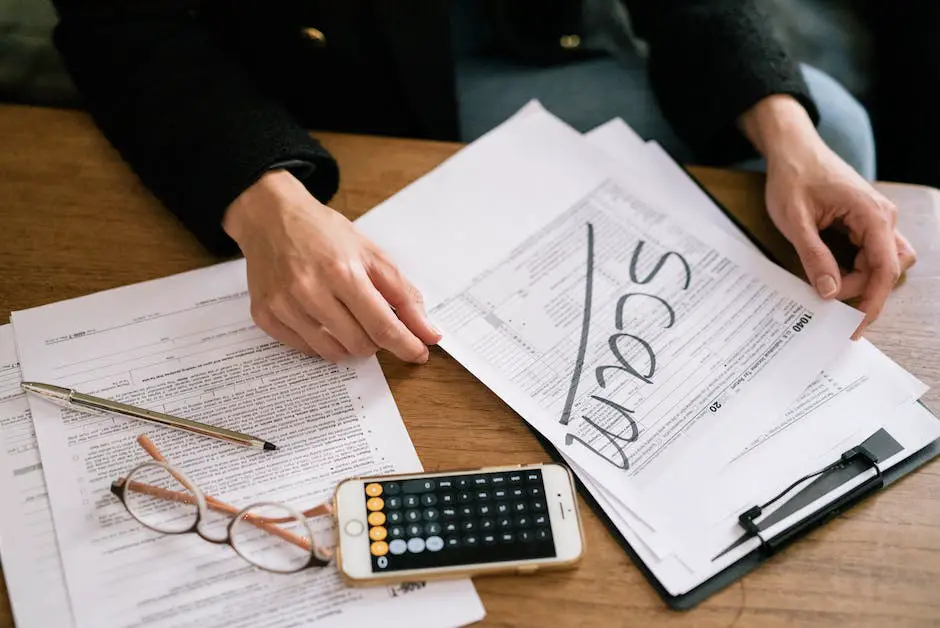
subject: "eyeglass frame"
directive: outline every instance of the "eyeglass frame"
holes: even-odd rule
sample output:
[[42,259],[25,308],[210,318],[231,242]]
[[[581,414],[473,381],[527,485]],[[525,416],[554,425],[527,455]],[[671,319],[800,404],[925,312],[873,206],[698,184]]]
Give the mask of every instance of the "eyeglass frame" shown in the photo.
[[[333,513],[332,503],[326,502],[300,513],[282,502],[255,502],[239,510],[211,496],[205,495],[198,485],[179,469],[168,463],[149,438],[142,434],[136,440],[155,459],[135,465],[125,477],[121,477],[111,483],[110,490],[120,501],[130,516],[141,525],[162,534],[173,535],[195,533],[204,540],[215,545],[228,545],[243,559],[251,565],[268,572],[282,574],[296,573],[314,567],[325,567],[332,562],[333,553],[331,549],[319,547],[315,541],[308,517],[329,515]],[[192,503],[192,497],[196,502],[196,519],[189,528],[176,531],[170,531],[156,528],[137,517],[127,503],[127,479],[146,467],[162,468],[179,481],[191,494],[182,493],[142,483],[156,491],[173,493],[173,497],[164,497],[186,503]],[[288,570],[278,570],[257,563],[243,554],[232,540],[232,527],[243,519],[308,551],[309,559],[303,566]],[[220,511],[232,517],[226,527],[225,538],[214,538],[201,529],[200,524],[207,518],[209,509]],[[251,516],[250,511],[265,506],[274,506],[282,509],[292,516],[276,518]],[[307,538],[300,537],[289,531],[278,528],[275,524],[293,520],[302,523],[308,534]],[[318,551],[328,554],[329,558],[318,557]],[[159,497],[155,492],[141,491]]]

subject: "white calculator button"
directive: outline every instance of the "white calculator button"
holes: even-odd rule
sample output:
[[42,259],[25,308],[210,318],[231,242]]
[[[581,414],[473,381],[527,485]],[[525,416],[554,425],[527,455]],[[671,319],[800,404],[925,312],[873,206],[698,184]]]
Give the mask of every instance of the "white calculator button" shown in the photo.
[[425,548],[425,540],[419,537],[414,537],[409,540],[407,544],[408,550],[413,553],[418,553],[422,552]]
[[404,540],[400,539],[395,539],[389,543],[389,550],[391,554],[395,555],[399,555],[404,554],[407,550],[407,544]]
[[442,538],[438,536],[429,536],[426,541],[426,548],[430,551],[434,552],[438,551],[442,549],[444,545]]

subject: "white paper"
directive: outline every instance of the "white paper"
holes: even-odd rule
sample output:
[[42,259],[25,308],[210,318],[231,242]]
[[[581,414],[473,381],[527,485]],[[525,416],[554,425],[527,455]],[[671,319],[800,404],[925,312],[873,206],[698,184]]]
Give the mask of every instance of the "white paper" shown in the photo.
[[[774,425],[745,448],[719,473],[702,475],[683,485],[684,494],[677,496],[673,485],[662,492],[674,495],[666,504],[674,519],[682,522],[684,528],[672,533],[683,542],[684,548],[664,548],[660,537],[651,537],[651,531],[609,492],[581,472],[582,479],[607,512],[616,512],[618,525],[632,528],[631,535],[659,560],[674,552],[699,567],[723,537],[709,545],[699,533],[716,525],[729,512],[739,512],[774,495],[794,479],[811,471],[840,444],[860,442],[881,421],[922,396],[928,387],[879,351],[864,338],[853,345],[824,371]],[[604,150],[628,168],[647,165],[649,176],[659,181],[665,203],[671,198],[684,211],[699,211],[728,233],[746,241],[745,236],[654,141],[638,147],[636,134],[618,118],[586,134],[587,142]],[[680,578],[692,577],[688,569],[666,570]]]
[[796,479],[814,471],[847,449],[863,441],[884,422],[886,416],[894,416],[915,402],[928,388],[914,378],[889,372],[897,366],[869,344],[858,343],[827,371],[775,427],[719,473],[684,485],[680,503],[673,504],[674,537],[683,539],[683,547],[676,551],[685,563],[695,568],[707,564],[714,555],[728,544],[728,530],[739,532],[735,516],[756,504],[765,502],[786,488]]
[[746,246],[756,251],[757,247],[739,230],[732,219],[714,203],[711,199],[685,171],[679,167],[663,148],[655,141],[645,142],[620,118],[615,118],[583,134],[588,143],[601,150],[631,170],[640,170],[647,179],[651,197],[673,208],[674,213],[701,216]]
[[[842,453],[864,441],[875,432],[882,429],[901,446],[901,450],[890,458],[879,461],[879,468],[884,472],[899,464],[940,437],[940,421],[918,402],[911,402],[894,409],[891,413],[881,416],[877,425],[860,436],[856,435],[845,439],[841,445],[818,457],[814,467],[806,472],[817,471],[837,460]],[[810,514],[817,511],[872,477],[875,473],[871,472],[860,475],[818,500],[807,505],[776,523],[766,527],[766,536],[773,537]],[[726,547],[743,533],[736,520],[728,519],[712,531],[712,545]],[[740,548],[722,557],[715,565],[728,563],[747,553]],[[765,517],[784,505],[782,501],[765,510]],[[794,490],[803,489],[804,483]],[[714,566],[708,573],[714,573]]]
[[[623,508],[591,490],[620,532],[637,553],[639,557],[671,595],[681,595],[718,573],[755,549],[761,543],[757,538],[751,539],[717,559],[701,561],[691,568],[677,553],[662,557],[651,552],[634,525],[623,517]],[[905,448],[896,455],[881,463],[882,470],[890,469],[940,437],[940,422],[918,402],[912,402],[894,409],[889,416],[882,415],[877,429],[883,428]],[[784,529],[802,517],[824,506],[869,478],[871,474],[863,474],[822,499],[812,503],[767,530],[768,535],[775,535],[775,530]],[[735,519],[728,519],[710,530],[710,547],[724,549],[744,533]],[[822,468],[838,458],[841,453],[863,441],[876,430],[872,429],[861,437],[846,438],[841,447],[833,448],[828,454],[819,456],[810,470]],[[774,512],[773,507],[766,512]]]
[[[699,484],[685,484],[686,496],[670,501],[708,520],[695,522],[713,524],[718,513],[738,507],[769,487],[776,480],[796,477],[821,454],[839,440],[863,433],[879,420],[880,414],[920,398],[928,390],[924,384],[905,371],[877,349],[865,338],[853,345],[830,365],[771,427],[735,456],[734,461],[744,457],[757,458],[746,471],[742,463],[727,466],[718,477],[699,475]],[[638,146],[638,136],[622,119],[615,119],[585,134],[586,141],[606,152],[629,168],[645,165],[647,175],[656,179],[664,202],[681,208],[682,212],[697,212],[743,242],[750,242],[734,223],[667,154],[655,140]],[[777,438],[771,448],[757,446],[785,432],[786,438]],[[729,497],[737,501],[729,505]]]
[[[441,345],[562,451],[657,531],[662,523],[637,493],[651,478],[715,470],[768,428],[836,356],[846,349],[862,314],[842,304],[823,301],[806,285],[700,218],[680,217],[645,200],[648,187],[547,112],[528,110],[490,133],[358,220],[358,227],[385,249],[424,293],[431,317],[445,335]],[[630,293],[648,293],[652,297],[634,296],[618,321],[618,304]],[[588,343],[581,345],[585,309],[591,316]],[[592,303],[586,308],[587,276],[593,276]],[[643,438],[627,444],[634,420]],[[754,417],[751,410],[758,402],[765,413]],[[580,346],[585,346],[580,377],[574,376],[581,361]],[[628,363],[640,376],[624,376]],[[593,275],[586,272],[593,251]]]
[[[251,323],[243,259],[155,281],[139,284],[12,314],[24,379],[54,384],[246,432],[277,444],[278,451],[262,452],[118,417],[82,415],[33,397],[29,398],[42,455],[60,549],[77,624],[98,628],[141,625],[207,626],[360,625],[367,623],[448,626],[478,621],[485,613],[470,580],[435,583],[406,592],[399,588],[352,589],[342,585],[334,565],[285,576],[256,570],[227,547],[208,543],[193,534],[163,535],[140,526],[109,491],[109,484],[148,457],[134,441],[139,433],[147,433],[170,462],[184,470],[206,493],[239,507],[260,501],[282,501],[301,511],[329,499],[339,479],[358,474],[417,471],[421,466],[375,357],[338,366],[283,348]],[[327,541],[331,535],[328,517],[310,520]]]
[[27,400],[20,387],[21,377],[11,325],[1,325],[0,330],[0,500],[5,506],[0,521],[0,557],[14,619],[18,628],[55,626],[63,627],[72,626],[72,617],[54,530],[39,453]]
[[[660,575],[669,582],[674,594],[692,587],[717,569],[711,559],[731,542],[740,531],[735,520],[727,516],[728,511],[739,513],[776,495],[794,480],[823,466],[846,450],[863,441],[878,428],[887,425],[886,417],[905,416],[927,387],[868,343],[859,342],[825,375],[829,388],[825,393],[819,390],[804,395],[778,427],[752,446],[718,474],[705,478],[697,485],[684,486],[671,512],[683,525],[673,530],[671,536],[681,541],[678,547],[665,546],[663,535],[657,535],[615,497],[574,465],[573,468],[607,514],[647,563],[659,565]],[[802,416],[793,416],[812,399],[818,402],[802,409]],[[906,447],[917,443],[908,438]],[[724,559],[717,564],[731,564]]]

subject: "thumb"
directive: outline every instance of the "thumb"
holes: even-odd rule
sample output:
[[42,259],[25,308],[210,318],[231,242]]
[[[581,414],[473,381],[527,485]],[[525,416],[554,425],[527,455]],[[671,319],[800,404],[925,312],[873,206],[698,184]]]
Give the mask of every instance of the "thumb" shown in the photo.
[[815,226],[810,224],[800,228],[794,235],[792,242],[799,256],[808,280],[815,288],[821,297],[829,299],[836,296],[840,289],[840,273],[838,265],[832,253],[828,247],[822,240]]

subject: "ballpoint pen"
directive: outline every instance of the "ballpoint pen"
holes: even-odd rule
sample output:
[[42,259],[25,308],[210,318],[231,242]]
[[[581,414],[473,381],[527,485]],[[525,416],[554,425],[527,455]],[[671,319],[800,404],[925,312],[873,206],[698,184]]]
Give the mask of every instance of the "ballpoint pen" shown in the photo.
[[276,450],[275,445],[262,439],[223,428],[213,426],[155,411],[140,408],[118,402],[89,395],[67,388],[48,384],[33,382],[23,382],[21,385],[24,390],[65,406],[92,413],[108,413],[136,419],[163,426],[222,440],[247,447],[265,450]]

